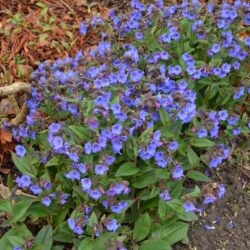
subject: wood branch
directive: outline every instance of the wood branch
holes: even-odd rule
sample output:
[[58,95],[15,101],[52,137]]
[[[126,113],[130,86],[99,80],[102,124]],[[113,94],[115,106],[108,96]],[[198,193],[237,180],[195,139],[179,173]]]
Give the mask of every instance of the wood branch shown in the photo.
[[19,92],[23,92],[29,94],[31,93],[31,87],[29,83],[23,82],[16,82],[8,86],[0,87],[0,97],[6,96],[18,93]]

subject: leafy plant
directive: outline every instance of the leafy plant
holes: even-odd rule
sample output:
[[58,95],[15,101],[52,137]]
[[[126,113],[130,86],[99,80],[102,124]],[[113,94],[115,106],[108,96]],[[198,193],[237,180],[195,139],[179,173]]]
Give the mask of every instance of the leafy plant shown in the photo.
[[[13,136],[21,142],[12,158],[22,175],[16,178],[17,186],[34,195],[32,199],[20,199],[12,206],[12,211],[18,208],[19,214],[11,214],[6,222],[9,226],[29,220],[34,221],[39,220],[44,226],[34,238],[29,233],[10,240],[7,236],[15,233],[11,228],[0,242],[1,248],[6,249],[11,245],[26,246],[30,239],[34,239],[30,249],[60,249],[60,243],[73,245],[77,249],[169,249],[178,241],[187,242],[188,222],[198,219],[195,214],[202,204],[207,205],[223,197],[225,190],[224,184],[216,184],[205,193],[200,194],[200,190],[194,181],[208,182],[212,181],[204,172],[211,172],[229,157],[231,145],[239,138],[249,135],[249,124],[238,105],[248,108],[249,78],[247,70],[249,37],[242,42],[236,35],[242,28],[239,23],[249,26],[249,14],[242,14],[244,8],[249,9],[249,4],[223,4],[221,11],[213,10],[211,5],[203,6],[196,1],[166,8],[161,1],[147,6],[135,0],[131,2],[131,12],[125,15],[111,11],[110,22],[105,22],[99,17],[95,17],[88,23],[82,22],[80,32],[84,35],[91,28],[100,31],[102,42],[86,56],[80,52],[73,58],[59,59],[53,63],[47,62],[40,64],[32,76],[33,86],[32,97],[27,103],[30,111],[25,124],[13,129]],[[45,240],[47,245],[41,245]]]

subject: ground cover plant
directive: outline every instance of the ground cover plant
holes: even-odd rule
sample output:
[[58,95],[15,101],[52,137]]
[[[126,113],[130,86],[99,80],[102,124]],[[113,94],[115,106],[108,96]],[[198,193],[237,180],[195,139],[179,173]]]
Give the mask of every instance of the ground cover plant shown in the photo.
[[[235,1],[234,5],[224,3],[220,8],[202,5],[197,1],[166,7],[161,0],[148,6],[138,1],[131,1],[131,10],[125,14],[111,10],[109,22],[97,16],[80,24],[79,31],[83,37],[92,29],[100,35],[100,44],[86,55],[79,51],[75,56],[42,63],[32,75],[32,97],[27,102],[29,113],[24,124],[12,129],[13,136],[18,143],[12,156],[14,162],[21,174],[14,181],[9,177],[8,184],[10,188],[16,185],[9,197],[0,201],[0,208],[7,216],[2,226],[8,229],[0,241],[0,248],[7,249],[90,249],[169,249],[178,241],[187,242],[188,223],[197,219],[196,213],[223,197],[225,190],[223,183],[214,183],[209,176],[228,158],[235,144],[249,135],[249,121],[247,115],[249,108],[249,53],[250,39],[247,35],[242,38],[241,34],[249,31],[250,19],[250,5],[242,1]],[[202,192],[198,186],[205,181]]]

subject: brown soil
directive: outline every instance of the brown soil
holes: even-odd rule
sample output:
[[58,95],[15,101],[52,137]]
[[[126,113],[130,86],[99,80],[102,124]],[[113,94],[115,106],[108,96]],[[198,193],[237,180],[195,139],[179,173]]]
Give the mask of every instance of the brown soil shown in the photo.
[[[241,169],[233,165],[226,164],[217,172],[217,176],[213,179],[217,179],[219,183],[224,183],[226,187],[226,192],[224,198],[204,210],[206,211],[199,218],[199,220],[190,225],[189,236],[190,243],[187,247],[178,243],[173,250],[245,250],[250,249],[250,233],[249,229],[250,221],[250,195],[249,170],[243,167]],[[215,228],[213,229],[207,230],[203,227],[207,225]]]

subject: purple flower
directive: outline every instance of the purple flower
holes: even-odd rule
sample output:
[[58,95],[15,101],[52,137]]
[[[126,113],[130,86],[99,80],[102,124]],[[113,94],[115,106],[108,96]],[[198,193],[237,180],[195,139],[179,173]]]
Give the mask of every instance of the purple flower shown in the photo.
[[142,78],[144,76],[144,72],[140,70],[135,70],[130,73],[130,77],[131,81],[135,82],[139,82]]
[[246,25],[250,25],[250,12],[248,12],[244,17],[244,24]]
[[236,136],[239,135],[241,132],[241,128],[235,128],[231,131],[234,133],[232,134]]
[[224,121],[228,118],[228,114],[227,110],[223,110],[218,112],[218,117],[220,121]]
[[81,22],[79,29],[80,34],[84,36],[86,35],[87,31],[87,27],[86,22],[82,21],[84,22]]
[[16,246],[11,249],[13,250],[22,250],[24,249],[20,246]]
[[59,123],[51,123],[49,127],[49,133],[52,134],[59,132],[62,127],[63,126]]
[[88,178],[84,178],[82,179],[81,180],[81,185],[83,190],[86,191],[84,190],[89,190],[90,189],[92,185],[92,181]]
[[240,68],[240,63],[237,61],[232,64],[234,69],[237,70]]
[[50,197],[46,196],[48,197],[44,197],[41,201],[42,204],[48,207],[49,207],[52,201],[51,201]]
[[76,225],[76,221],[74,219],[70,218],[67,220],[67,222],[69,227],[74,233],[79,235],[83,234],[84,231],[83,230],[81,227]]
[[15,148],[16,154],[18,157],[24,157],[27,151],[26,151],[25,147],[21,145],[17,145]]
[[213,226],[211,226],[207,224],[206,224],[203,226],[205,231],[210,231],[215,229],[215,227]]
[[116,160],[115,157],[114,157],[110,155],[109,155],[105,157],[104,160],[104,164],[108,166],[112,165],[115,161]]
[[76,180],[80,180],[80,173],[79,172],[75,170],[71,170],[69,173],[65,174],[65,177],[73,181]]
[[188,201],[184,203],[183,207],[186,212],[195,212],[197,210],[193,202],[192,201]]
[[177,141],[173,141],[168,144],[168,149],[171,151],[176,151],[177,150],[179,146]]
[[69,194],[63,193],[60,195],[60,204],[63,205],[67,202],[67,198],[69,197]]
[[108,172],[109,168],[104,165],[98,164],[100,165],[96,165],[95,168],[95,173],[98,175],[104,175]]
[[112,134],[115,135],[120,135],[122,131],[122,127],[123,128],[121,124],[118,123],[112,126]]
[[231,65],[227,63],[223,64],[221,68],[222,68],[222,69],[225,73],[229,73],[231,69]]
[[205,197],[204,201],[202,202],[206,205],[214,202],[218,199],[216,197],[210,195],[210,196]]
[[38,194],[42,193],[42,189],[37,185],[33,184],[35,185],[31,185],[29,188],[29,189],[34,195],[38,195]]
[[228,118],[228,125],[232,125],[232,126],[236,125],[239,119],[239,116],[232,116]]
[[201,128],[196,132],[198,133],[196,133],[199,138],[203,138],[207,136],[208,134],[207,130],[205,128]]
[[85,153],[86,154],[88,155],[91,154],[92,148],[92,146],[90,142],[88,142],[84,145]]
[[178,75],[182,72],[182,68],[178,65],[174,65],[176,66],[169,66],[168,69],[170,75]]
[[183,176],[184,178],[183,170],[181,166],[179,165],[177,166],[176,166],[172,172],[172,177],[174,180],[178,180],[182,178]]
[[138,40],[142,40],[144,37],[142,33],[140,32],[136,32],[135,35],[135,39]]
[[128,207],[128,203],[126,201],[122,201],[117,204],[112,206],[111,207],[111,211],[117,214],[119,214]]
[[225,192],[225,187],[222,183],[221,185],[219,185],[217,193],[219,199],[220,199],[224,196]]
[[91,190],[93,189],[91,189],[87,190],[88,195],[92,198],[92,199],[97,200],[100,198],[101,198],[102,195],[100,191],[96,188],[96,189]]
[[220,49],[220,45],[218,44],[213,44],[211,48],[211,51],[215,54],[219,53]]
[[17,186],[20,188],[25,188],[29,187],[32,183],[30,176],[26,175],[22,175],[21,177],[17,177],[16,180]]
[[244,41],[245,44],[249,47],[250,47],[250,37],[246,37]]
[[235,100],[236,100],[243,96],[244,94],[245,89],[243,85],[242,87],[238,88],[236,92],[234,93],[233,98]]
[[57,150],[63,147],[63,140],[60,136],[56,136],[52,138],[51,145],[55,151],[56,150]]
[[165,201],[170,201],[171,199],[170,195],[168,191],[169,190],[162,190],[164,191],[160,193],[159,198]]
[[114,232],[119,228],[120,224],[117,224],[117,220],[115,219],[111,219],[113,220],[109,220],[107,224],[106,222],[106,227],[108,231],[110,231]]

